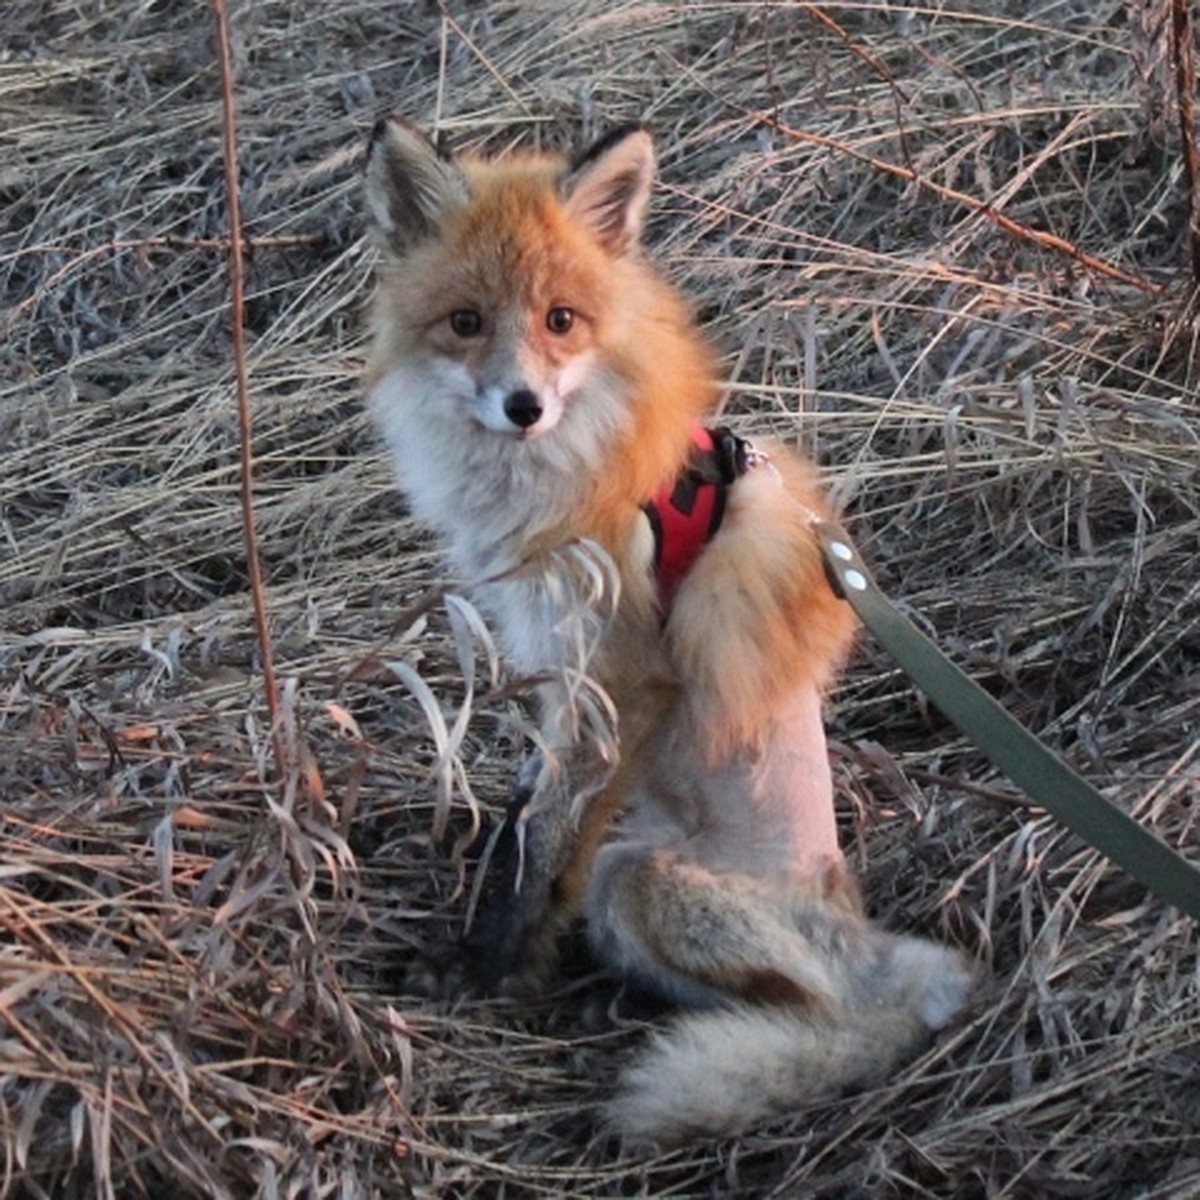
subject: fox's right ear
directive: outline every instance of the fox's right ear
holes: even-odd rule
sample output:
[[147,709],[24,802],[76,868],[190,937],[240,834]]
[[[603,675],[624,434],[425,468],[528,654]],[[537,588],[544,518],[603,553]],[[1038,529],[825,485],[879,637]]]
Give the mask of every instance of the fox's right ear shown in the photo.
[[371,136],[365,170],[367,207],[379,241],[384,249],[402,254],[417,242],[435,234],[442,219],[447,212],[466,203],[469,197],[466,180],[455,161],[442,154],[415,126],[394,114],[378,120]]
[[641,233],[655,171],[655,157],[652,137],[648,129],[639,123],[616,128],[598,141],[574,162],[562,181],[561,186],[568,213],[591,229],[607,249],[614,254],[623,254],[636,244]]

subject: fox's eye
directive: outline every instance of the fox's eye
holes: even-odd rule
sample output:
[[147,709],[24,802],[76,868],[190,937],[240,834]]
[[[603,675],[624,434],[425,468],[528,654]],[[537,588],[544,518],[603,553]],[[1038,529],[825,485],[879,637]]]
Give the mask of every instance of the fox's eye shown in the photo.
[[451,329],[455,335],[461,338],[471,338],[481,334],[483,323],[482,317],[478,310],[472,309],[459,309],[450,313],[449,322]]
[[575,317],[574,311],[570,308],[565,306],[557,306],[550,309],[547,315],[546,324],[550,332],[560,335],[565,334],[572,328]]

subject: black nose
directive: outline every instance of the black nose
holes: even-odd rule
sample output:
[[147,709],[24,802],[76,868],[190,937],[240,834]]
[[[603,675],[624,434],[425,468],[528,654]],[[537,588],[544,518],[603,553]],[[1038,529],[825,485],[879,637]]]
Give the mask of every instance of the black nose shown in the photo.
[[519,389],[508,396],[504,403],[505,414],[511,422],[523,429],[533,426],[541,417],[543,410],[535,394],[530,389]]

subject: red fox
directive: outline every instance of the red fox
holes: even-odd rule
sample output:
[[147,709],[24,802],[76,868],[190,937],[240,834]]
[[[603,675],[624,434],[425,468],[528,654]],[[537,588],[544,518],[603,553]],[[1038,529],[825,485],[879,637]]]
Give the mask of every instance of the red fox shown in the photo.
[[[679,296],[641,256],[640,237],[655,168],[652,137],[641,125],[618,129],[572,162],[551,154],[446,157],[402,118],[377,124],[366,164],[366,201],[380,258],[368,400],[413,513],[440,535],[452,567],[493,622],[516,669],[541,678],[541,749],[525,767],[476,930],[462,949],[468,972],[502,990],[542,986],[552,968],[555,932],[581,914],[594,950],[615,972],[685,1008],[626,1074],[608,1119],[624,1136],[661,1145],[738,1130],[812,1100],[879,1081],[966,1003],[974,973],[961,953],[920,938],[887,933],[867,919],[838,845],[821,703],[855,635],[852,613],[828,586],[812,525],[826,510],[811,467],[781,445],[750,446],[723,430],[703,430],[718,401],[716,362]],[[610,712],[614,736],[585,738],[582,713]]]

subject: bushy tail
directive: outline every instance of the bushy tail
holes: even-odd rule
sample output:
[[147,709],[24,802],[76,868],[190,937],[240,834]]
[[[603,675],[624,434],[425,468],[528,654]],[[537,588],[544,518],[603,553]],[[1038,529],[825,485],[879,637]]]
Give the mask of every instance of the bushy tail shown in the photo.
[[819,1098],[880,1083],[964,1005],[974,974],[959,953],[919,938],[891,938],[886,967],[859,981],[867,989],[827,1015],[819,1016],[783,1007],[735,1007],[688,1014],[653,1039],[639,1061],[624,1074],[620,1093],[608,1108],[611,1126],[629,1141],[669,1147],[698,1137],[731,1134]]

